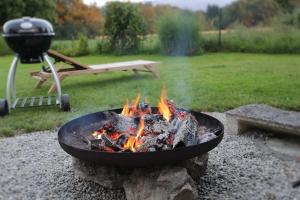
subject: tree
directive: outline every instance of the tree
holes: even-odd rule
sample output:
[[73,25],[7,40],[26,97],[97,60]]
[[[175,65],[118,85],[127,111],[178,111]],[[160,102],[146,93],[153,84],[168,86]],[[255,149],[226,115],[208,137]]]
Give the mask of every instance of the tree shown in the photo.
[[1,26],[8,20],[25,16],[37,17],[44,18],[52,22],[52,24],[55,20],[55,9],[56,3],[55,1],[41,0],[13,0],[15,1],[9,0],[1,0],[0,3],[1,12],[0,13],[0,26]]
[[105,26],[104,24],[105,34],[109,37],[110,45],[111,43],[111,48],[115,53],[119,54],[123,54],[135,52],[138,48],[141,36],[145,35],[147,31],[146,27],[146,23],[141,13],[136,5],[129,3],[113,2],[106,5],[105,10]]
[[236,1],[229,5],[224,7],[222,10],[223,18],[223,27],[225,26],[226,27],[232,25],[230,24],[238,23],[242,24],[246,26],[255,26],[261,23],[266,24],[270,22],[274,16],[276,16],[278,12],[278,7],[274,1],[275,0],[239,0],[241,1]]
[[206,11],[206,17],[209,19],[213,19],[217,17],[218,17],[220,9],[217,5],[208,5]]
[[85,35],[91,38],[96,36],[100,34],[100,31],[103,26],[103,18],[100,9],[93,5],[89,6],[84,4],[81,0],[57,0],[56,12],[57,14],[57,23],[55,28],[57,33],[57,37],[62,38],[68,38],[66,39],[76,38],[80,33]]
[[152,34],[156,32],[155,27],[156,11],[154,5],[153,7],[151,3],[144,3],[142,4],[143,3],[139,4],[140,9],[141,8],[143,16],[146,21],[148,29],[148,33]]
[[199,23],[196,16],[190,12],[182,12],[184,13],[177,14],[171,13],[173,14],[168,14],[160,18],[158,25],[158,33],[162,48],[165,53],[169,55],[194,55],[198,53],[200,49],[200,30]]

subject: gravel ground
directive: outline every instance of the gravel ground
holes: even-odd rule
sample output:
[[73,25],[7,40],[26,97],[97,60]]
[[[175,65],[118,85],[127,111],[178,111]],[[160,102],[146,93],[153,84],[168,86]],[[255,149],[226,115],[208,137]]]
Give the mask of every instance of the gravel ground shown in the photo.
[[[64,152],[59,146],[56,133],[46,132],[38,132],[14,137],[0,139],[0,199],[100,199],[125,199],[125,195],[123,191],[118,191],[106,190],[94,183],[75,177],[71,157]],[[292,188],[291,183],[300,178],[300,161],[292,160],[283,160],[267,151],[263,151],[255,145],[256,138],[253,136],[239,136],[225,134],[224,139],[220,145],[210,153],[207,173],[198,182],[199,195],[201,199],[288,199],[300,199],[300,187],[296,188]]]

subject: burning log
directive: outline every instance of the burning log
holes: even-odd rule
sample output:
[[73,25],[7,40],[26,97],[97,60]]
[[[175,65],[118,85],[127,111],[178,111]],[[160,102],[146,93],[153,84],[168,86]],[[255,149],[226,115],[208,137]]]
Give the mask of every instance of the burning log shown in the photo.
[[155,148],[153,149],[157,150],[157,147],[154,146],[158,146],[158,148],[161,148],[163,147],[163,142],[168,138],[170,133],[166,132],[166,133],[158,135],[159,136],[151,137],[143,137],[142,140],[143,143],[141,145],[137,150],[139,152],[145,152],[149,150],[151,148]]
[[[175,123],[177,129],[177,126],[179,126],[176,133],[175,132],[175,137],[173,143],[173,148],[183,143],[185,146],[189,146],[194,145],[197,143],[198,122],[197,121],[193,115],[189,113],[182,121],[178,122]],[[176,120],[180,120],[178,119],[173,119]]]
[[201,142],[205,142],[216,137],[214,134],[203,134],[208,131],[203,127],[199,127],[197,120],[191,113],[183,109],[177,108],[174,102],[167,100],[166,92],[164,89],[159,100],[158,112],[154,114],[148,103],[140,103],[140,94],[136,99],[131,101],[130,105],[128,99],[121,114],[119,114],[112,112],[105,112],[106,118],[107,120],[99,130],[91,135],[96,139],[87,142],[91,149],[97,149],[107,151],[121,151],[142,152],[173,149],[182,146],[189,146],[197,144]]

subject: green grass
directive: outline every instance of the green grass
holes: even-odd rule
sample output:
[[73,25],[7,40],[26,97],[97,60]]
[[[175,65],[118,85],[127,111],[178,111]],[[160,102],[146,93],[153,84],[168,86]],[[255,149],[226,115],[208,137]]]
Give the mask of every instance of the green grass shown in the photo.
[[[161,61],[159,68],[161,75],[161,79],[156,79],[149,74],[135,75],[131,72],[116,72],[67,78],[62,85],[63,92],[69,94],[71,98],[72,112],[64,113],[55,108],[14,110],[9,116],[0,119],[0,136],[10,136],[20,133],[54,128],[73,118],[89,113],[115,107],[121,107],[124,103],[126,98],[134,98],[137,92],[141,92],[144,97],[148,97],[152,104],[156,106],[162,84],[165,82],[168,90],[168,96],[181,106],[200,111],[224,111],[241,105],[253,103],[263,103],[287,109],[300,110],[300,57],[295,55],[274,55],[226,53],[218,53],[192,57],[169,57],[157,55],[113,56],[90,56],[75,58],[80,62],[87,64],[103,63],[139,59],[145,59]],[[39,70],[39,65],[23,65],[18,67],[17,76],[17,96],[31,96],[46,95],[50,82],[40,89],[32,89],[35,81],[29,76],[29,72]],[[0,60],[0,96],[4,97],[5,93],[6,77],[12,56],[2,56]]]

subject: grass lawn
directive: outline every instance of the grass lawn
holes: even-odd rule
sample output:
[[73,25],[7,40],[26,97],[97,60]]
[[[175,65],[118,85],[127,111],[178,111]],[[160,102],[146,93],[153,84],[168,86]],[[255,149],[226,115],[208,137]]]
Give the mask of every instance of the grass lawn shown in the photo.
[[[138,92],[149,99],[152,104],[156,105],[163,82],[167,83],[168,97],[184,107],[200,111],[224,111],[244,104],[257,103],[263,103],[287,109],[300,110],[300,57],[296,55],[270,55],[227,53],[219,53],[215,54],[206,54],[202,56],[188,57],[169,57],[157,55],[115,56],[89,56],[75,58],[81,63],[92,64],[141,59],[155,60],[164,63],[158,66],[161,73],[161,79],[156,79],[149,74],[142,73],[136,76],[131,72],[116,72],[67,78],[62,85],[63,92],[70,94],[72,110],[70,113],[64,113],[55,108],[31,109],[23,109],[15,110],[8,116],[0,119],[0,136],[10,136],[20,133],[54,128],[71,119],[89,113],[115,107],[122,107],[126,98],[134,98]],[[32,89],[36,81],[29,76],[29,72],[40,69],[38,65],[20,65],[17,72],[17,97],[46,95],[50,83],[45,84],[42,89]],[[6,78],[12,56],[0,57],[0,97],[4,97],[5,93]]]

